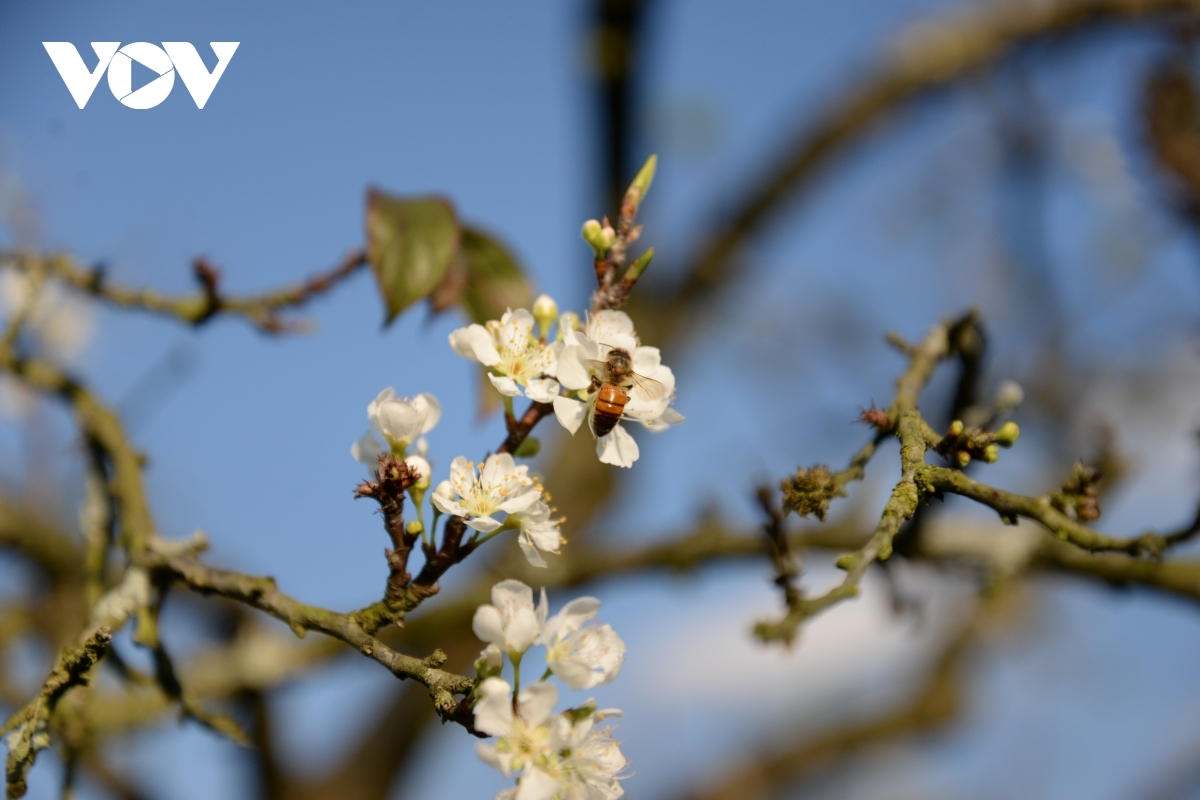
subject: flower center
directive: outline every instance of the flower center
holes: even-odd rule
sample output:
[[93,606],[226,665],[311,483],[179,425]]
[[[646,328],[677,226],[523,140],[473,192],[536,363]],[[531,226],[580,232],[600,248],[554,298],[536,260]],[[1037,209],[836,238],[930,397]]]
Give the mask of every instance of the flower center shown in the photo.
[[522,329],[507,332],[500,329],[494,329],[492,333],[501,357],[500,370],[520,384],[527,384],[529,380],[536,378],[544,373],[550,367],[551,349]]

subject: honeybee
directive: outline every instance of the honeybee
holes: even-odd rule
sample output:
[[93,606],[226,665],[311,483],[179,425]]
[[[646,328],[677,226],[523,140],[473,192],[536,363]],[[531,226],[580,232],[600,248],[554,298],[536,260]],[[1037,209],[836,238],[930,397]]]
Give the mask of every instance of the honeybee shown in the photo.
[[599,371],[603,377],[593,375],[589,393],[598,393],[590,423],[593,434],[598,438],[611,432],[622,417],[632,389],[645,401],[653,401],[662,397],[667,389],[661,382],[633,372],[631,354],[626,350],[614,347],[609,350],[605,360],[591,360],[591,364]]

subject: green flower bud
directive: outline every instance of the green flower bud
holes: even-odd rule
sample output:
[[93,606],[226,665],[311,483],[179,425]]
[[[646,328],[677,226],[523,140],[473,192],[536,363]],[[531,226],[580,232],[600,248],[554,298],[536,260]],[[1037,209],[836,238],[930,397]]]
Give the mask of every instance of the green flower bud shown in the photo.
[[532,314],[539,326],[540,336],[544,341],[548,336],[548,332],[551,326],[558,317],[558,307],[554,300],[546,294],[542,294],[535,301],[532,308]]
[[999,454],[999,447],[995,444],[989,444],[984,448],[983,455],[983,459],[988,463],[994,463],[998,461],[1000,457]]
[[995,432],[994,437],[995,442],[999,445],[1006,448],[1012,447],[1019,438],[1020,432],[1018,425],[1014,422],[1010,421],[1003,425]]
[[406,532],[412,535],[418,535],[422,533],[424,529],[421,522],[414,520],[406,524]]
[[637,281],[648,266],[654,255],[654,248],[649,248],[646,252],[641,255],[634,263],[630,265],[623,276],[623,280],[630,284]]
[[646,195],[655,175],[657,163],[657,157],[653,153],[647,160],[643,166],[636,175],[629,188],[629,192],[637,192],[639,200]]
[[964,429],[964,423],[960,420],[954,420],[949,427],[948,433],[950,436],[957,437],[963,433]]
[[616,232],[609,226],[601,226],[601,223],[593,219],[585,222],[582,228],[582,236],[592,247],[598,257],[603,257],[616,241]]
[[971,454],[965,451],[959,451],[956,455],[956,460],[959,466],[963,468],[969,465],[972,459]]

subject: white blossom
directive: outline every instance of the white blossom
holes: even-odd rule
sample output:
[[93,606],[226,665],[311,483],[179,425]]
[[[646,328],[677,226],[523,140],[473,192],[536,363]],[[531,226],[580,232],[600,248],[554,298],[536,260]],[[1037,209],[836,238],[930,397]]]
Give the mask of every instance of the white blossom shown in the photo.
[[560,392],[560,385],[555,379],[558,355],[562,347],[561,343],[543,343],[533,332],[535,317],[526,309],[508,310],[499,321],[491,320],[486,325],[474,324],[453,331],[449,336],[450,345],[455,352],[466,358],[477,361],[489,369],[488,378],[500,393],[510,397],[524,395],[537,402],[550,402]]
[[543,568],[547,566],[539,551],[544,551],[556,554],[560,553],[563,541],[560,529],[562,520],[551,516],[553,511],[545,502],[539,500],[526,510],[514,515],[519,525],[518,544],[531,565]]
[[477,753],[483,761],[499,770],[507,777],[517,776],[517,786],[496,795],[498,800],[615,800],[625,794],[618,780],[628,763],[607,729],[599,730],[595,725],[605,714],[593,712],[573,723],[566,714],[553,714],[558,692],[551,684],[538,682],[520,691],[515,714],[511,697],[512,688],[505,680],[493,677],[481,683],[475,709],[476,730],[496,736],[495,743],[477,743]]
[[547,647],[546,662],[551,671],[572,689],[582,690],[611,682],[619,674],[627,647],[610,625],[586,625],[596,617],[600,607],[600,601],[592,597],[582,597],[572,601],[542,625],[539,642]]
[[[427,446],[422,434],[429,432],[439,421],[441,413],[440,404],[434,396],[426,393],[420,394],[410,400],[406,398],[396,398],[393,387],[387,387],[368,406],[368,418],[371,428],[350,447],[352,456],[372,470],[376,467],[379,456],[388,451],[404,454],[415,442],[416,455],[425,458]],[[385,444],[381,444],[375,433],[383,438]]]
[[414,486],[419,489],[424,489],[428,487],[431,474],[431,467],[428,461],[421,455],[414,454],[407,456],[404,460],[411,470],[416,473],[418,479]]
[[510,655],[515,660],[537,641],[548,611],[544,590],[540,608],[534,609],[532,590],[522,582],[509,579],[496,584],[491,591],[492,604],[481,605],[473,616],[472,629],[480,639],[496,646]]
[[619,780],[629,764],[608,728],[599,728],[594,724],[608,716],[619,716],[620,712],[613,708],[586,716],[571,726],[564,742],[563,750],[566,754],[558,764],[558,777],[561,788],[558,797],[564,800],[615,800],[625,795]]
[[[433,498],[440,499],[443,503],[452,504],[455,502],[456,494],[452,485],[449,480],[443,480],[438,484],[433,493]],[[435,507],[440,511],[440,505],[436,502],[434,502]]]
[[476,748],[480,759],[502,772],[507,777],[518,775],[517,800],[551,800],[562,786],[556,776],[547,770],[555,765],[559,758],[558,747],[563,738],[565,718],[552,716],[557,699],[557,689],[548,683],[535,683],[523,689],[518,696],[517,710],[514,714],[510,685],[500,678],[492,677],[481,683],[475,709],[475,726],[478,731],[498,737],[495,743],[477,743]]
[[[661,362],[661,353],[657,348],[640,345],[631,319],[623,311],[603,310],[591,316],[583,330],[568,330],[564,335],[564,347],[559,358],[558,379],[567,390],[581,396],[582,400],[563,395],[553,399],[554,409],[559,422],[573,434],[586,419],[590,429],[597,393],[590,392],[594,377],[603,379],[603,370],[596,362],[603,362],[612,349],[623,349],[631,354],[633,369],[637,374],[663,384],[664,390],[659,397],[649,398],[635,386],[630,389],[622,420],[631,419],[657,431],[682,421],[683,416],[670,407],[675,388],[675,379],[672,370]],[[610,433],[597,438],[597,455],[602,463],[629,468],[641,455],[636,442],[619,421]]]
[[449,499],[441,491],[435,492],[432,501],[435,507],[444,513],[466,518],[468,526],[483,533],[495,531],[503,524],[491,516],[499,512],[510,514],[526,510],[540,499],[541,491],[528,476],[528,466],[517,466],[509,453],[490,455],[477,473],[474,463],[461,456],[455,458],[451,465],[449,482],[457,498]]

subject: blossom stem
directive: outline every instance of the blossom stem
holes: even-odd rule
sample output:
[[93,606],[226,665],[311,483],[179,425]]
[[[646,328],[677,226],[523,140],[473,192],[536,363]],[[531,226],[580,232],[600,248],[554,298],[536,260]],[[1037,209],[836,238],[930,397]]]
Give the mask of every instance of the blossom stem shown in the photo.
[[520,689],[520,664],[524,653],[514,653],[510,651],[509,654],[510,660],[512,661],[514,678],[513,683],[513,697],[514,709],[516,707]]
[[488,541],[506,530],[514,529],[516,525],[510,523],[511,515],[501,526],[493,531],[482,535],[477,531],[469,541],[470,545],[476,547]]
[[553,669],[547,668],[543,675],[540,679],[540,682],[544,682],[548,680],[553,674]]

